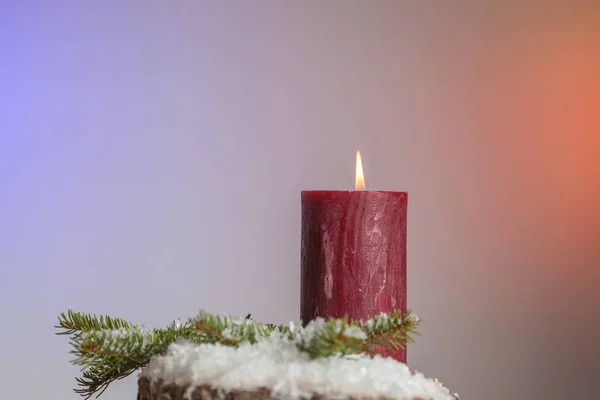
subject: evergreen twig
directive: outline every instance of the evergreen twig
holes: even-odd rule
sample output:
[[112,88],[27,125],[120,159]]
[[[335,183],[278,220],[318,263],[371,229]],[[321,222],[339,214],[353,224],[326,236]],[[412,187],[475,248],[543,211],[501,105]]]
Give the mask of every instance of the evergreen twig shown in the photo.
[[418,318],[412,317],[410,311],[404,314],[398,310],[389,314],[382,314],[366,321],[351,321],[347,318],[323,320],[319,318],[310,322],[306,328],[295,329],[291,326],[257,323],[249,314],[243,319],[222,315],[213,315],[203,310],[186,322],[174,321],[169,327],[161,329],[146,329],[119,318],[78,313],[70,310],[58,317],[57,335],[69,335],[74,359],[72,363],[81,367],[83,376],[76,379],[79,387],[75,391],[87,399],[95,394],[100,395],[112,382],[126,377],[149,363],[152,357],[166,352],[168,346],[179,338],[184,338],[199,344],[218,344],[236,347],[242,343],[254,343],[274,332],[280,332],[296,343],[299,350],[308,353],[311,358],[315,358],[354,354],[363,352],[374,354],[378,347],[396,351],[412,341],[411,335],[417,334]]
[[337,354],[342,355],[361,353],[375,354],[378,347],[391,351],[400,350],[408,343],[413,343],[412,335],[418,335],[417,328],[419,321],[418,317],[413,316],[410,310],[403,315],[399,309],[389,314],[383,313],[366,321],[350,321],[346,318],[337,319],[331,318],[327,320],[319,319],[310,322],[305,331],[297,338],[299,350],[306,352],[313,358],[329,357]]

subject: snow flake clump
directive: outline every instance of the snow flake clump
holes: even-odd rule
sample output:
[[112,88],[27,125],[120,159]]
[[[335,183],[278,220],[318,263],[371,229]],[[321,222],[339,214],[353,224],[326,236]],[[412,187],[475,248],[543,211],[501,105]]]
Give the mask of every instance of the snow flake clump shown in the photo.
[[175,320],[171,323],[170,328],[175,330],[180,329],[186,326],[188,324],[184,324],[180,319],[176,319],[178,320]]
[[[393,400],[406,400],[416,398],[436,400],[455,400],[454,396],[437,381],[425,377],[420,373],[413,372],[404,364],[392,359],[379,356],[355,355],[348,357],[334,357],[311,359],[308,354],[299,350],[295,342],[290,340],[283,334],[275,332],[255,344],[241,343],[238,348],[214,344],[195,344],[181,339],[170,345],[166,354],[154,358],[143,370],[141,375],[151,380],[160,380],[192,389],[197,386],[206,385],[225,390],[254,390],[260,388],[270,388],[274,397],[296,400],[318,394],[331,398],[348,396],[377,398],[382,397]],[[360,336],[364,333],[359,327],[359,331],[346,329],[343,335]]]
[[420,317],[416,314],[412,314],[409,319],[414,323],[418,323],[417,324],[421,322],[421,321]]
[[356,326],[349,326],[344,330],[343,334],[345,337],[363,340],[367,339],[367,335],[360,327]]

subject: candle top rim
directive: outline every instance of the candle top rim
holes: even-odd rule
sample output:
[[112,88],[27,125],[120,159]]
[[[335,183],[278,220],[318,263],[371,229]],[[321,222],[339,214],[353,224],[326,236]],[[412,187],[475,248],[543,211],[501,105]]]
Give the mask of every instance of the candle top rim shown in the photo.
[[395,194],[408,194],[408,192],[404,191],[399,191],[379,190],[305,190],[301,191],[302,194],[307,193],[312,193],[316,194],[323,193],[323,194],[328,193],[334,193],[332,194],[340,193],[338,194],[345,193],[351,193],[355,192],[359,193],[361,192],[372,193]]

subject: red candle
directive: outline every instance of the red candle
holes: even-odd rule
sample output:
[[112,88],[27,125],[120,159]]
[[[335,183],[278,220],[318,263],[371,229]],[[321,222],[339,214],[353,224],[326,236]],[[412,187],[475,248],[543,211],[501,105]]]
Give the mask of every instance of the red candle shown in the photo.
[[[397,309],[406,311],[407,292],[406,287],[406,254],[407,192],[373,191],[356,190],[352,191],[303,191],[301,196],[302,208],[301,285],[301,319],[304,324],[316,317],[342,317],[347,316],[351,319],[367,319],[382,312],[390,312]],[[381,354],[406,363],[406,350],[391,353],[382,350]],[[357,188],[364,187],[360,157],[357,152]]]

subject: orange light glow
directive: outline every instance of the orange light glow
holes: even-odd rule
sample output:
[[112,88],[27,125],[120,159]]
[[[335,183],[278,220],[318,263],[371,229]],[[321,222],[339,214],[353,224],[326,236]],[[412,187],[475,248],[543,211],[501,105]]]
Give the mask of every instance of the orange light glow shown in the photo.
[[361,156],[359,151],[357,151],[356,156],[356,165],[355,186],[355,190],[365,190],[366,187],[365,182],[362,164]]

